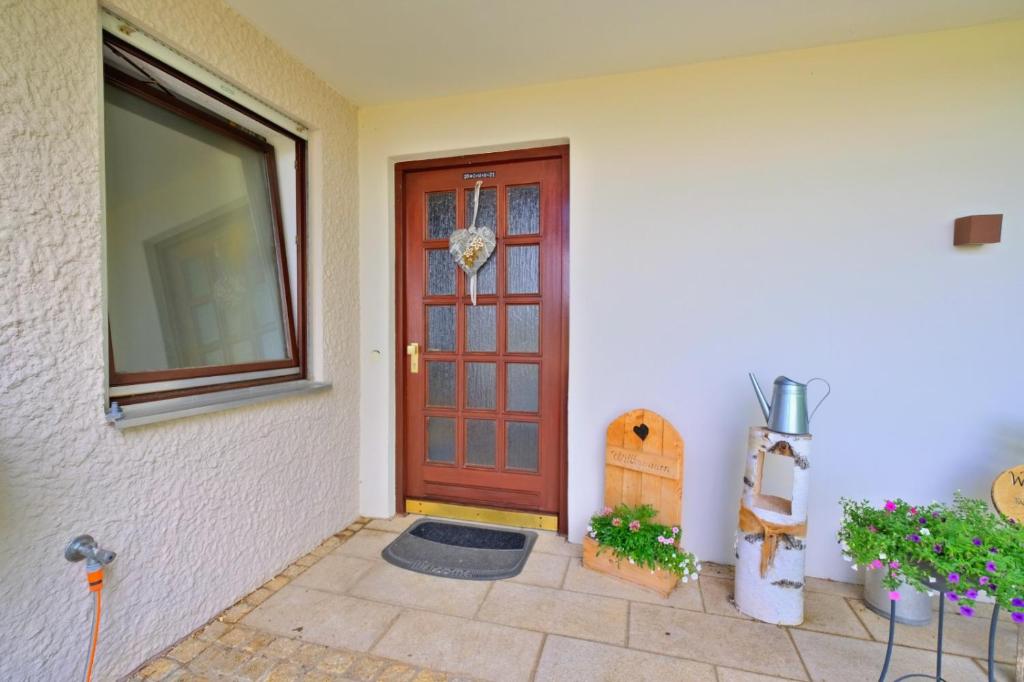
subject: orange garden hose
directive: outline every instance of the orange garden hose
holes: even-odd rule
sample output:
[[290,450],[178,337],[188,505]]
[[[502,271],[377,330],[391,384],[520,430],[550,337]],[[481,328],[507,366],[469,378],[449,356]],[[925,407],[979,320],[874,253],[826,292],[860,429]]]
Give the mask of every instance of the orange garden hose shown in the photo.
[[95,657],[98,643],[101,615],[101,593],[103,586],[103,571],[100,567],[99,569],[87,572],[87,578],[90,591],[95,593],[95,615],[92,628],[92,632],[89,656],[85,676],[85,682],[91,682],[94,667]]

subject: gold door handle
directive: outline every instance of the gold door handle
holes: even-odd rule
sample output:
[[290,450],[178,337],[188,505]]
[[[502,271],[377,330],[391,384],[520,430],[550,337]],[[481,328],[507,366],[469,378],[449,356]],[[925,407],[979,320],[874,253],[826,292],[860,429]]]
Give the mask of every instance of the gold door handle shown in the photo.
[[419,343],[414,342],[408,344],[406,349],[407,355],[410,355],[410,373],[419,373],[419,356],[420,350]]

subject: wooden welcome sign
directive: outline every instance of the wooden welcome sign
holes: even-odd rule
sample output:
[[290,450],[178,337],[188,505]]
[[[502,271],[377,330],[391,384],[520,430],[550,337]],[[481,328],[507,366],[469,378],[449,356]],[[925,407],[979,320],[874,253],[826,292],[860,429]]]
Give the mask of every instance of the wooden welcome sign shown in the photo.
[[607,429],[605,473],[605,505],[611,507],[623,503],[633,506],[649,504],[658,510],[657,522],[670,526],[681,525],[684,443],[677,430],[665,419],[653,411],[638,409],[622,415],[611,423]]
[[[654,521],[669,526],[681,526],[681,515],[684,443],[677,430],[666,420],[655,412],[638,409],[621,416],[610,424],[607,430],[605,458],[605,484],[604,505],[612,508],[623,503],[632,506],[649,504],[659,511]],[[599,544],[589,537],[584,537],[583,565],[588,568],[654,590],[666,598],[678,581],[678,576],[662,570],[654,571],[622,561],[609,551],[598,554]]]
[[1012,519],[1019,523],[1024,523],[1024,464],[1009,469],[1001,473],[995,480],[992,487],[992,499],[996,508],[1004,517]]

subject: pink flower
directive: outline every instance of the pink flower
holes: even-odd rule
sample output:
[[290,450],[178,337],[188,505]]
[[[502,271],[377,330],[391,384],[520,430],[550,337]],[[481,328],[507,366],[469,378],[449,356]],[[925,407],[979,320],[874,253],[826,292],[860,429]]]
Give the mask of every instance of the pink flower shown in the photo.
[[873,533],[877,533],[878,531],[878,529],[873,525],[869,525],[868,530]]
[[916,515],[917,513],[917,508],[915,507],[911,507],[909,510],[909,515]]
[[602,511],[602,515],[606,516],[612,513],[612,511],[613,511],[611,507],[605,506]]
[[884,510],[887,512],[891,512],[895,511],[896,507],[895,503],[891,500],[887,500],[884,506]]
[[893,569],[899,569],[900,567],[900,562],[897,560],[893,560],[895,561],[890,562],[889,566]]
[[901,598],[900,592],[896,591],[890,591],[888,595],[891,601],[899,601]]
[[672,530],[673,535],[678,535],[680,532],[680,528],[678,527],[673,527]]
[[632,532],[637,532],[640,528],[641,524],[638,520],[634,520],[629,523],[629,530]]
[[877,569],[882,568],[883,565],[880,559],[874,559],[869,565],[870,570],[871,569]]
[[616,517],[612,519],[612,525],[616,527],[620,527],[622,525],[622,521],[620,518]]

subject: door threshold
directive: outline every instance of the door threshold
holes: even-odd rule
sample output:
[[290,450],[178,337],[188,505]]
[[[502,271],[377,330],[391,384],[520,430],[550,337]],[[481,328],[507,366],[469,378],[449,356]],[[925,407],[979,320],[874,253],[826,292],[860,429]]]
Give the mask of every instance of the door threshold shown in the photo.
[[424,500],[407,499],[405,506],[406,513],[499,525],[550,531],[558,531],[558,515],[525,512]]

